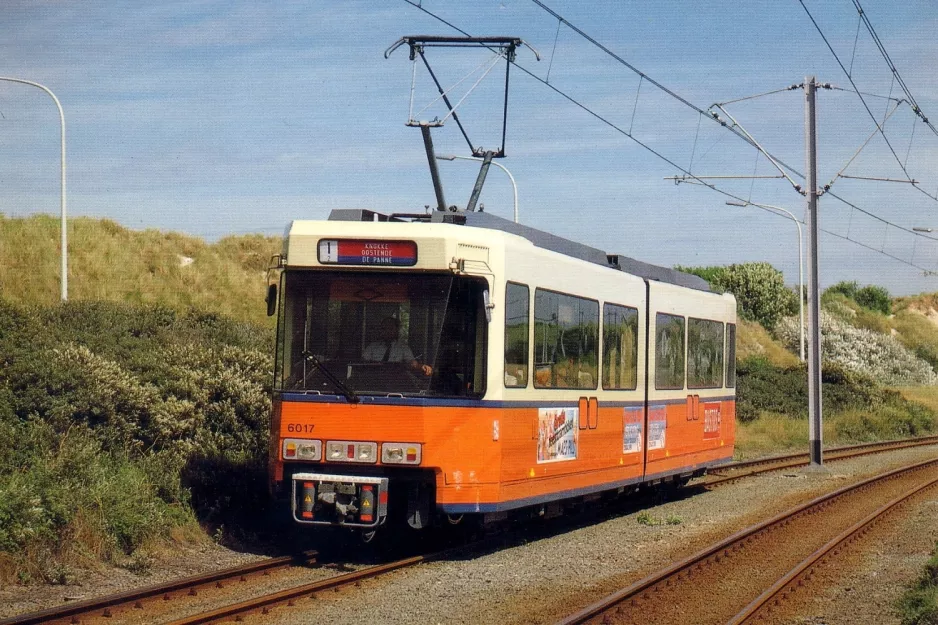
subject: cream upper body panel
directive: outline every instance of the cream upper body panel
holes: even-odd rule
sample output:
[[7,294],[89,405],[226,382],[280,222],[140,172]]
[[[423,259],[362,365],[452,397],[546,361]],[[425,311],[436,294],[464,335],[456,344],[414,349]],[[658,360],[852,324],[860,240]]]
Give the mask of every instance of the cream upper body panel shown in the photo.
[[[288,227],[284,244],[283,269],[328,269],[344,271],[376,271],[443,272],[483,279],[488,283],[492,318],[488,326],[485,400],[575,401],[581,396],[596,396],[605,401],[629,401],[645,394],[646,380],[644,357],[649,336],[651,340],[648,368],[650,398],[675,399],[686,396],[687,390],[655,391],[654,345],[656,312],[735,323],[736,317],[735,298],[655,281],[647,282],[638,276],[536,246],[524,237],[494,229],[443,223],[296,220]],[[533,352],[535,327],[535,296],[539,288],[598,302],[601,324],[605,303],[637,309],[639,331],[637,338],[639,359],[636,390],[604,390],[599,379],[593,389],[535,388],[532,373],[525,388],[506,388],[504,380],[506,288],[509,281],[529,287],[529,353]],[[320,242],[333,240],[376,241],[407,241],[416,244],[416,260],[406,266],[367,262],[347,264],[321,262]],[[600,329],[598,359],[602,362],[602,333]],[[643,329],[650,325],[648,338]]]
[[734,295],[711,293],[683,288],[675,285],[658,282],[650,282],[649,331],[650,344],[649,356],[649,398],[665,400],[670,399],[683,399],[690,393],[719,395],[733,392],[722,389],[687,389],[686,374],[683,389],[658,389],[655,378],[656,366],[656,355],[657,317],[658,313],[683,317],[685,325],[685,340],[684,344],[685,356],[687,351],[687,319],[700,319],[720,322],[724,324],[724,344],[726,339],[725,324],[736,324],[736,301]]

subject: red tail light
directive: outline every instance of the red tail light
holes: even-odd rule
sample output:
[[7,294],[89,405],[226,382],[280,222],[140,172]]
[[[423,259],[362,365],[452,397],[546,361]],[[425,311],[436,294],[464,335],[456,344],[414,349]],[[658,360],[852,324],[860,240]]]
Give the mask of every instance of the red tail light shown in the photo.
[[313,519],[314,515],[314,508],[316,495],[315,482],[303,482],[299,495],[300,495],[299,507],[302,519]]
[[361,504],[360,521],[364,523],[370,523],[374,521],[374,509],[375,505],[374,488],[372,484],[366,484],[361,487]]

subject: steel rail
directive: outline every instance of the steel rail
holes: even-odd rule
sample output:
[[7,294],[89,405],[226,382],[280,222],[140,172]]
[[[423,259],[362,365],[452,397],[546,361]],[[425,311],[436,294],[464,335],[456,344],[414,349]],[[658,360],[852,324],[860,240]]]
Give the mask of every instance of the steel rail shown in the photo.
[[315,561],[318,554],[314,551],[306,551],[294,556],[283,556],[202,574],[181,578],[165,583],[158,584],[114,594],[19,615],[0,620],[0,625],[30,625],[68,619],[75,623],[80,616],[92,616],[99,612],[102,617],[109,618],[115,608],[133,603],[135,608],[143,608],[143,600],[169,596],[180,591],[192,591],[201,586],[216,584],[236,578],[245,582],[246,576]]
[[713,561],[718,562],[743,545],[766,532],[781,526],[812,509],[824,507],[840,497],[909,472],[923,469],[938,464],[938,459],[932,459],[887,472],[835,490],[757,524],[744,529],[672,565],[651,574],[625,588],[611,594],[567,617],[557,622],[557,625],[580,625],[608,611],[615,606],[638,596],[671,578],[680,578],[681,573],[688,573],[695,567],[701,567]]
[[[907,443],[912,443],[920,441],[924,444],[931,442],[938,443],[938,435],[898,439],[855,444],[836,447],[828,447],[824,449],[825,454],[845,451],[856,450],[888,445],[895,445]],[[723,471],[769,463],[796,459],[805,457],[809,454],[803,453],[794,453],[792,454],[785,454],[729,463],[719,467],[718,470]]]
[[366,579],[374,578],[393,571],[409,567],[436,557],[419,555],[341,575],[291,588],[173,621],[167,625],[199,625],[233,618],[237,620],[245,614],[259,611],[266,615],[272,606],[285,603],[292,606],[296,600],[305,597],[314,598],[316,593],[358,583]]
[[729,621],[727,625],[738,625],[750,619],[776,597],[783,599],[787,596],[781,592],[798,578],[805,573],[828,555],[838,555],[847,545],[868,532],[873,525],[898,506],[904,503],[922,491],[938,485],[938,478],[917,487],[881,507],[837,536],[798,564],[761,595],[754,600]]
[[[711,473],[720,477],[713,480],[699,482],[695,485],[708,487],[718,485],[759,474],[809,465],[808,454],[793,454],[757,460],[730,464],[719,467],[719,473]],[[938,444],[938,436],[932,436],[913,439],[904,439],[862,444],[829,449],[824,454],[839,454],[825,457],[826,461],[836,461],[850,459],[878,453],[934,444]],[[753,466],[761,466],[770,465],[764,468],[729,476],[723,475],[724,471]]]

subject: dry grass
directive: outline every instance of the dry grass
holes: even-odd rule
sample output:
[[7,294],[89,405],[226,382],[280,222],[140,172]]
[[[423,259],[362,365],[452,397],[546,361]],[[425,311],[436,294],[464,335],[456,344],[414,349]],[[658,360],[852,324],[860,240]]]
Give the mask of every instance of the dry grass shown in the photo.
[[902,387],[895,389],[906,399],[923,405],[938,413],[938,387],[917,386],[915,387]]
[[[194,307],[240,319],[270,324],[265,307],[265,271],[269,257],[281,250],[281,239],[259,235],[227,237],[211,245],[196,237],[154,230],[132,231],[109,220],[74,218],[69,221],[69,300],[98,300],[140,303],[158,303],[178,309]],[[57,216],[39,215],[22,218],[8,218],[0,214],[0,253],[4,262],[0,264],[0,297],[29,304],[52,304],[58,300],[60,291],[60,269],[59,224]],[[192,259],[191,264],[182,266],[183,257]]]
[[772,338],[770,334],[757,322],[749,321],[739,318],[737,329],[737,360],[743,360],[751,356],[762,356],[768,359],[771,364],[781,367],[797,365],[799,361],[797,355],[789,351],[780,343]]
[[[782,414],[763,412],[758,419],[748,423],[737,423],[735,454],[736,459],[742,460],[792,451],[807,451],[809,438],[808,421],[804,419],[795,419]],[[828,444],[836,439],[836,419],[827,417],[823,425],[823,440]]]
[[[823,446],[838,446],[877,440],[888,440],[922,435],[936,428],[933,416],[901,414],[887,406],[871,410],[861,410],[855,409],[823,414]],[[807,419],[798,419],[776,413],[762,412],[757,420],[746,423],[737,423],[735,457],[740,460],[795,451],[807,451],[809,439],[809,423]],[[899,390],[907,400],[923,404],[933,410],[938,410],[938,389],[931,387],[913,387]]]

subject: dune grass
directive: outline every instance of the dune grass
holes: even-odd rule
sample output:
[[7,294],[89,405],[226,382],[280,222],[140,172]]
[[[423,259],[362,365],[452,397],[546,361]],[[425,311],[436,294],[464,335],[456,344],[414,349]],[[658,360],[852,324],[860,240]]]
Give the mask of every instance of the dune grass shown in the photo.
[[753,356],[763,357],[773,365],[781,367],[796,366],[799,362],[798,357],[773,338],[759,323],[739,318],[737,322],[737,360],[742,361]]
[[[73,301],[108,301],[142,304],[156,303],[180,310],[196,308],[242,320],[271,325],[264,305],[266,268],[270,257],[281,250],[281,238],[258,235],[231,236],[210,244],[197,237],[151,229],[135,232],[112,221],[78,217],[69,220],[69,299]],[[27,304],[49,305],[58,302],[60,291],[60,232],[58,218],[46,214],[14,219],[0,214],[0,297]]]

